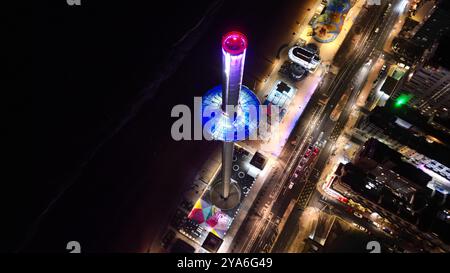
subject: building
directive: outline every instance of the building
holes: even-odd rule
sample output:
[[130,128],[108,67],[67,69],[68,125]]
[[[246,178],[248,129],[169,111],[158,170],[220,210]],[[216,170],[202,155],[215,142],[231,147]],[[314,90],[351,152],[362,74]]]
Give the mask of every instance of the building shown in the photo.
[[385,210],[417,226],[424,231],[436,232],[443,241],[448,243],[450,238],[447,231],[450,226],[448,211],[450,207],[450,202],[446,195],[430,189],[427,185],[434,178],[422,170],[404,160],[403,156],[386,145],[373,138],[364,143],[354,160],[344,166],[339,181],[344,184],[354,192],[364,198],[370,200]]
[[387,107],[377,107],[366,115],[359,119],[354,130],[354,137],[362,141],[366,141],[371,138],[376,139],[397,152],[404,161],[422,170],[433,178],[427,185],[430,189],[434,189],[446,194],[450,191],[450,160],[448,157],[450,150],[448,146],[449,140],[449,136],[444,132],[437,130],[429,124],[419,115],[414,115],[414,111],[402,112],[395,113]]
[[[450,44],[450,5],[449,1],[438,1],[431,10],[431,15],[424,16],[418,26],[410,17],[406,22],[402,29],[402,36],[394,39],[392,45],[393,51],[414,68],[403,81],[401,85],[392,96],[393,100],[401,96],[409,96],[408,105],[417,108],[424,114],[429,116],[440,115],[448,116],[448,110],[450,106],[450,68],[447,50]],[[425,1],[414,1],[411,6],[415,11]]]
[[412,38],[413,42],[419,46],[423,48],[429,48],[446,33],[450,30],[450,5],[447,0],[439,1],[438,0],[438,4],[429,18],[423,23],[415,34]]
[[290,60],[300,65],[308,70],[308,71],[313,72],[317,69],[320,64],[321,60],[319,55],[318,54],[316,49],[311,47],[307,45],[307,46],[303,47],[299,46],[295,46],[290,49],[288,55]]
[[403,37],[410,38],[411,34],[416,28],[419,24],[419,22],[410,17],[406,17],[405,20],[405,22],[399,35]]
[[385,107],[376,107],[371,111],[363,115],[358,120],[353,133],[364,141],[370,138],[376,138],[398,152],[402,147],[406,146],[419,152],[426,156],[434,159],[446,165],[450,165],[450,161],[447,156],[450,151],[448,146],[450,142],[450,136],[446,131],[440,130],[435,126],[429,123],[428,119],[422,116],[412,109],[392,109],[398,102],[389,101]]
[[405,37],[395,37],[393,40],[392,45],[392,49],[395,54],[403,61],[411,65],[421,58],[424,53],[425,50],[412,41],[412,40]]
[[432,116],[436,114],[443,115],[447,114],[450,107],[450,61],[447,51],[450,45],[450,36],[445,36],[441,41],[437,47],[429,60],[419,65],[416,69],[393,96],[394,99],[398,98],[400,95],[405,94],[412,96],[408,103],[411,106],[420,110],[422,114]]
[[[268,118],[267,116],[267,121],[270,125],[272,121],[272,114],[279,114],[279,117],[275,117],[275,122],[281,122],[286,114],[289,106],[297,91],[297,89],[286,83],[280,80],[278,80],[274,85],[272,89],[262,104],[268,106],[267,112]],[[272,106],[275,106],[280,111],[277,113],[272,113]]]
[[380,91],[384,93],[384,94],[391,95],[394,93],[398,86],[399,82],[396,78],[388,76],[385,81],[381,87]]
[[354,162],[355,165],[361,168],[365,171],[370,171],[376,176],[379,174],[384,175],[383,170],[390,170],[400,176],[405,180],[408,180],[416,186],[423,189],[427,186],[428,182],[432,180],[432,177],[404,160],[402,154],[388,147],[388,146],[373,138],[366,141],[359,152],[355,157]]
[[339,181],[349,186],[351,190],[357,193],[361,196],[372,201],[391,213],[398,215],[404,219],[416,224],[419,219],[419,215],[426,207],[428,203],[422,198],[425,193],[424,188],[416,184],[401,176],[393,170],[387,169],[381,166],[377,166],[371,170],[367,171],[352,163],[347,163],[344,167],[344,173]]
[[410,4],[410,8],[409,9],[410,15],[415,15],[416,13],[426,2],[432,1],[434,0],[412,0]]

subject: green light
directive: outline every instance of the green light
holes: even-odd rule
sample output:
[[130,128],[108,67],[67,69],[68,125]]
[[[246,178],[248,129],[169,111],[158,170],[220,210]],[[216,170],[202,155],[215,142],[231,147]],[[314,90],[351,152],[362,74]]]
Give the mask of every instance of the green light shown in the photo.
[[398,108],[403,106],[404,105],[408,103],[408,102],[412,97],[412,95],[410,94],[400,94],[395,101],[394,106],[394,107]]

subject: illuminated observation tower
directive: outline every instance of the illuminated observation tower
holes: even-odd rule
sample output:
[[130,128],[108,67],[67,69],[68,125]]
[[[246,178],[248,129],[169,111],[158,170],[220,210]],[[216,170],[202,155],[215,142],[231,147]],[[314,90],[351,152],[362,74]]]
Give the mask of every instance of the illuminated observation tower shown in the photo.
[[[204,111],[208,106],[210,110],[215,108],[220,115],[211,122],[213,126],[205,127],[205,132],[215,139],[223,142],[222,159],[222,178],[211,186],[211,200],[213,204],[220,208],[225,210],[234,208],[239,204],[241,196],[240,186],[231,178],[231,172],[234,148],[234,142],[246,139],[256,132],[258,124],[258,106],[261,104],[255,94],[248,88],[242,85],[242,80],[245,60],[245,56],[248,43],[245,35],[239,32],[233,31],[224,35],[222,39],[222,60],[223,74],[222,85],[217,86],[208,91],[203,97],[202,107]],[[207,124],[214,116],[212,117],[203,117],[203,125]]]

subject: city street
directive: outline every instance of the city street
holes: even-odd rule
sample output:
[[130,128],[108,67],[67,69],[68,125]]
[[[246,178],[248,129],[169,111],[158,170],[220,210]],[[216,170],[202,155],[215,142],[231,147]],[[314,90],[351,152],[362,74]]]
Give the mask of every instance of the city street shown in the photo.
[[[313,97],[291,135],[291,139],[296,139],[298,147],[284,149],[279,160],[285,163],[284,175],[280,176],[278,180],[274,179],[266,182],[267,192],[276,192],[276,188],[283,194],[277,194],[275,198],[271,195],[263,195],[262,201],[251,209],[256,212],[260,211],[265,207],[265,214],[261,217],[250,217],[246,225],[242,227],[235,240],[238,244],[233,247],[232,251],[239,252],[267,252],[271,250],[281,230],[278,230],[278,223],[282,221],[285,216],[285,211],[292,199],[298,200],[300,207],[318,205],[318,196],[315,187],[323,170],[336,148],[336,141],[343,131],[362,88],[365,83],[374,61],[369,61],[371,54],[383,47],[392,26],[401,14],[390,8],[384,17],[383,13],[388,7],[387,2],[384,6],[363,8],[358,16],[355,24],[361,31],[360,35],[354,34],[348,36],[342,46],[337,53],[337,57],[350,49],[353,53],[343,64],[333,63],[339,69],[337,75],[326,84],[322,85],[316,92],[317,96]],[[317,159],[310,161],[306,172],[301,174],[299,187],[287,190],[289,178],[293,175],[293,166],[297,164],[299,155],[303,155],[307,146],[317,141],[316,140],[323,131],[322,139],[327,140]],[[345,92],[350,95],[336,121],[330,120],[330,115]],[[329,98],[325,106],[318,104],[319,94],[326,94]],[[393,1],[394,6],[403,1]],[[301,134],[301,138],[296,138],[297,134]],[[376,33],[375,28],[380,28]],[[238,236],[242,236],[243,240]]]

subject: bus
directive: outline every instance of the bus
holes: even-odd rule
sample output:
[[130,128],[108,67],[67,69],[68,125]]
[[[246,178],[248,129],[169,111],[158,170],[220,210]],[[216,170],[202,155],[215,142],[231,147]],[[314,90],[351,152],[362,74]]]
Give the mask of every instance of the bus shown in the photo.
[[336,122],[339,118],[342,112],[342,111],[348,100],[348,94],[346,93],[345,92],[333,110],[330,115],[330,118],[331,120]]

